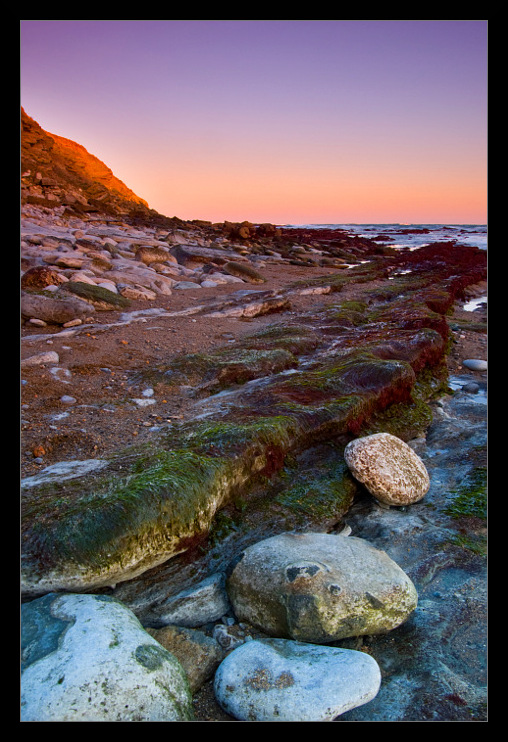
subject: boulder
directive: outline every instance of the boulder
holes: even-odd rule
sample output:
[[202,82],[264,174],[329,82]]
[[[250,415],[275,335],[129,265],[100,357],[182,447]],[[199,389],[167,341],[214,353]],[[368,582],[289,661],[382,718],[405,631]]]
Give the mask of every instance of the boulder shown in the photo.
[[65,295],[69,293],[76,296],[81,300],[97,310],[107,311],[123,309],[127,308],[130,304],[128,298],[119,296],[117,292],[93,283],[89,283],[81,280],[75,280],[66,282],[59,290],[59,294],[62,293]]
[[256,233],[256,237],[273,238],[281,235],[281,230],[277,226],[270,223],[265,223],[257,225]]
[[242,239],[249,239],[255,235],[255,228],[253,224],[247,221],[243,221],[238,227],[236,231],[235,235]]
[[367,703],[377,695],[381,681],[380,669],[374,658],[362,652],[335,647],[320,646],[281,639],[252,640],[237,648],[224,659],[215,674],[214,689],[217,700],[227,713],[240,721],[330,721],[349,710]]
[[192,719],[191,693],[184,671],[177,659],[144,630],[135,615],[121,602],[104,595],[66,594],[49,593],[43,597],[22,605],[21,616],[22,638],[21,721],[184,721]]
[[169,247],[141,246],[137,251],[135,256],[136,260],[142,261],[145,265],[150,265],[154,263],[161,263],[168,261],[175,263],[177,262],[175,257],[169,252]]
[[218,265],[222,265],[231,260],[238,260],[238,256],[234,251],[217,248],[204,247],[197,245],[186,245],[173,246],[170,250],[171,254],[175,257],[179,264],[188,267],[194,267],[212,262]]
[[82,267],[85,262],[86,258],[82,256],[70,254],[66,254],[59,257],[55,260],[55,265],[61,268],[65,269],[69,268],[78,269],[82,268]]
[[25,290],[33,290],[42,289],[50,285],[56,286],[68,280],[64,274],[48,266],[36,266],[27,270],[21,277],[21,288]]
[[92,276],[90,275],[91,271],[80,270],[74,273],[70,276],[69,283],[84,283],[88,285],[92,285],[92,286],[96,285],[95,275]]
[[426,467],[418,455],[401,439],[387,433],[378,433],[353,440],[345,447],[344,458],[353,476],[364,485],[373,496],[381,502],[390,506],[403,506],[421,500],[430,488],[430,480]]
[[246,621],[260,628],[268,635],[320,644],[338,640],[346,637],[388,632],[405,622],[417,605],[416,589],[407,575],[386,553],[373,547],[369,542],[355,537],[320,533],[299,534],[286,532],[259,542],[245,549],[227,581],[227,590],[235,613],[240,621]]
[[89,303],[76,297],[69,297],[63,298],[36,294],[32,294],[22,291],[20,304],[21,310],[21,315],[23,319],[37,318],[51,324],[55,324],[62,325],[74,319],[81,319],[90,315],[93,310]]
[[124,285],[118,284],[119,293],[126,299],[137,301],[154,301],[157,297],[157,293],[143,286],[134,284],[132,285]]
[[254,284],[265,282],[265,278],[249,264],[235,261],[229,261],[223,265],[223,270],[233,276]]

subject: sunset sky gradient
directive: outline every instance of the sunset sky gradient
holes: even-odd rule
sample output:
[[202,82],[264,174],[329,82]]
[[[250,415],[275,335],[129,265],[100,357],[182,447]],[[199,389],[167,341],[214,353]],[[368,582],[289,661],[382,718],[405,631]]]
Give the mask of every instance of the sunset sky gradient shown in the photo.
[[20,21],[20,96],[23,109],[47,131],[72,139],[103,161],[125,184],[163,215],[191,219],[289,223],[487,223],[487,21],[228,21],[170,20],[148,21]]

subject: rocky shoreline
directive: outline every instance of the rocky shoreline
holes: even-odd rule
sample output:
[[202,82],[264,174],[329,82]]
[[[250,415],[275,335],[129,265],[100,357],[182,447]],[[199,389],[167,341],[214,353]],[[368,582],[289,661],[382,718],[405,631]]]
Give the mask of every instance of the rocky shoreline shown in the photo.
[[[418,599],[397,627],[377,633],[374,627],[318,642],[302,639],[331,662],[372,660],[378,669],[353,698],[333,697],[331,717],[337,720],[486,720],[485,582],[486,369],[464,366],[465,359],[486,360],[486,311],[465,312],[463,300],[485,290],[486,254],[465,246],[439,243],[410,253],[334,230],[317,234],[262,225],[156,224],[96,214],[79,215],[31,204],[23,207],[21,225],[22,528],[23,607],[32,617],[26,622],[71,637],[64,622],[79,623],[78,613],[58,597],[67,593],[90,596],[94,609],[117,601],[140,622],[135,646],[145,646],[138,664],[146,669],[170,661],[157,650],[163,646],[182,663],[190,691],[176,668],[180,710],[164,711],[171,720],[223,721],[235,719],[216,702],[220,683],[229,688],[224,659],[268,648],[275,634],[233,605],[229,580],[236,561],[253,545],[284,533],[327,534],[335,543],[364,541],[394,561],[415,587]],[[409,444],[429,472],[429,488],[422,499],[386,509],[350,472],[343,457],[348,442],[383,431]],[[291,706],[291,689],[302,694],[309,667],[299,681],[287,645],[279,684],[248,681],[258,701],[276,691]],[[26,681],[46,652],[36,649],[33,633],[28,640]],[[149,720],[138,708],[118,720]],[[276,641],[292,642],[296,636],[275,632]],[[181,496],[169,503],[168,490],[176,486]],[[263,672],[275,672],[271,655]],[[49,616],[60,615],[58,629]]]

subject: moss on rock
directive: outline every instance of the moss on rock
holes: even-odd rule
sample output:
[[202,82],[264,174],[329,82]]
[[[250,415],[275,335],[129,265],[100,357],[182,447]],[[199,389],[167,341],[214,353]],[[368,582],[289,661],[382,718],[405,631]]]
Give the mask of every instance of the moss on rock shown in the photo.
[[[327,459],[318,466],[304,455],[316,447],[381,429],[406,440],[422,433],[431,421],[427,401],[445,382],[443,374],[448,328],[444,312],[456,289],[448,285],[434,289],[434,276],[400,276],[387,287],[378,280],[389,275],[385,257],[358,267],[298,284],[313,287],[330,286],[332,294],[354,284],[367,283],[354,301],[343,301],[313,312],[298,321],[267,326],[245,337],[237,344],[206,352],[183,355],[151,372],[151,383],[194,385],[194,396],[206,396],[227,389],[230,393],[219,398],[221,408],[207,407],[206,416],[163,429],[145,446],[135,446],[118,453],[101,473],[49,487],[38,487],[24,497],[22,509],[23,532],[22,551],[28,591],[103,585],[131,578],[199,542],[209,532],[218,513],[243,498],[247,513],[253,491],[263,504],[270,502],[265,514],[317,524],[338,518],[349,507],[353,491],[351,481],[336,462],[343,460],[337,450],[335,461]],[[77,291],[104,295],[104,290],[76,283]],[[295,456],[299,466],[287,480],[288,456]],[[376,287],[370,290],[370,280],[376,279]]]
[[223,265],[223,270],[230,275],[241,278],[248,282],[257,284],[265,282],[265,278],[249,264],[243,262],[229,261]]
[[265,349],[240,347],[221,349],[215,352],[186,354],[173,360],[162,373],[163,379],[166,383],[201,385],[206,385],[206,391],[210,392],[219,390],[235,384],[243,384],[250,380],[289,369],[297,365],[297,361],[294,355],[287,350],[281,348]]
[[[320,522],[337,521],[348,511],[352,504],[357,488],[356,484],[338,451],[334,451],[330,459],[320,463],[317,467],[298,467],[294,470],[287,468],[285,477],[280,479],[280,490],[274,498],[275,503],[287,510],[297,515],[304,521]],[[319,458],[323,458],[322,451]]]
[[478,518],[485,521],[487,517],[487,467],[477,467],[470,471],[453,493],[453,501],[447,507],[445,512],[455,518],[470,517]]
[[60,291],[64,291],[73,294],[86,301],[92,304],[99,309],[124,309],[130,306],[131,303],[129,299],[113,292],[103,287],[76,281],[69,281],[62,285]]

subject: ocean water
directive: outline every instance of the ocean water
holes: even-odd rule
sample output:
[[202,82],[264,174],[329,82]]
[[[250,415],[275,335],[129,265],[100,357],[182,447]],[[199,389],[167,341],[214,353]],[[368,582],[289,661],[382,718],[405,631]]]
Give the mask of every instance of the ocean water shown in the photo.
[[[434,242],[446,242],[475,245],[482,249],[487,249],[487,225],[481,224],[404,224],[392,223],[390,224],[302,224],[284,225],[284,226],[319,229],[341,229],[353,235],[363,236],[372,239],[380,235],[390,238],[378,240],[396,248],[410,248],[415,249]],[[412,233],[408,230],[423,230],[429,230],[424,233]]]
[[[487,224],[406,224],[392,223],[390,224],[314,224],[284,225],[290,227],[297,227],[309,229],[340,229],[352,235],[362,236],[370,239],[374,239],[379,236],[379,242],[401,249],[407,248],[413,250],[435,242],[450,242],[450,244],[469,244],[487,250]],[[487,293],[465,303],[463,308],[468,311],[474,311],[479,305],[487,302]],[[425,230],[422,234],[419,230]]]

